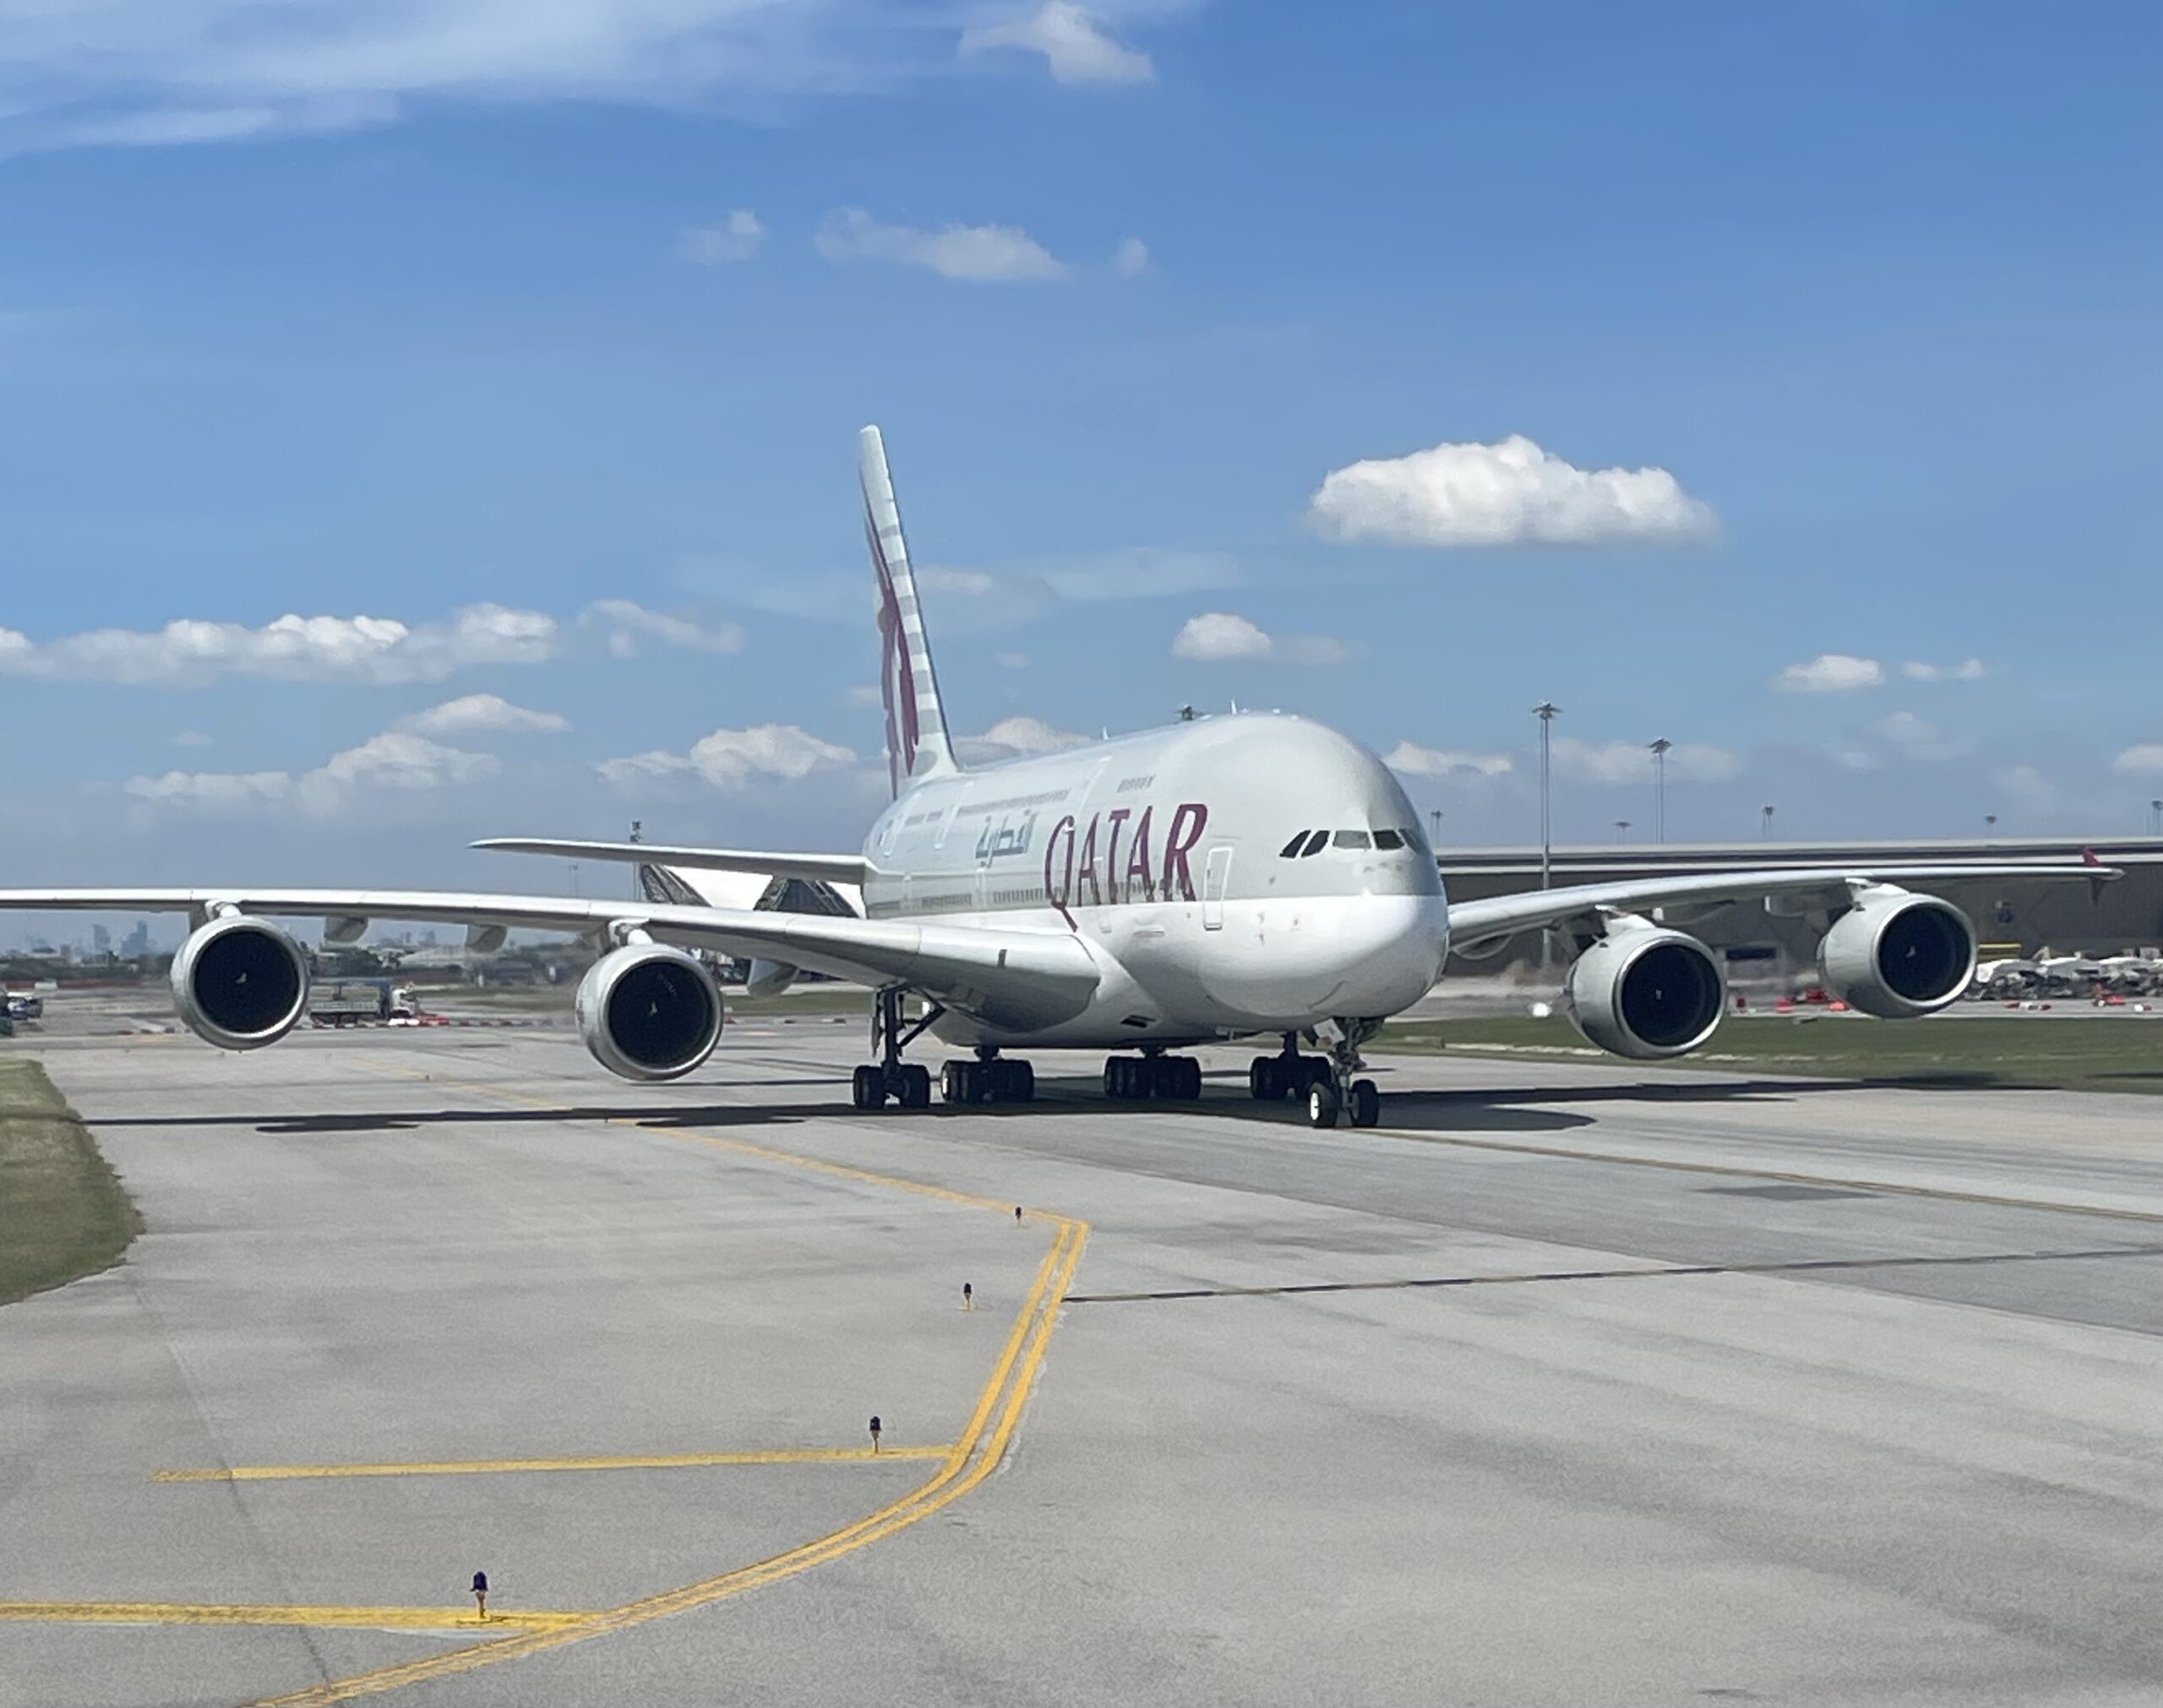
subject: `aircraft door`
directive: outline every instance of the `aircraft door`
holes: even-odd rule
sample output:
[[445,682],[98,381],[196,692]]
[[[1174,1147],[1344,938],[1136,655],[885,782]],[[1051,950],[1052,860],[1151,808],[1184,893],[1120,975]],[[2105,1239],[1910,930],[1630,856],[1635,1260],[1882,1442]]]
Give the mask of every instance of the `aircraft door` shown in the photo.
[[1233,847],[1221,845],[1210,849],[1205,870],[1202,900],[1202,922],[1206,930],[1222,930],[1223,923],[1223,906],[1228,887],[1229,868],[1234,851]]

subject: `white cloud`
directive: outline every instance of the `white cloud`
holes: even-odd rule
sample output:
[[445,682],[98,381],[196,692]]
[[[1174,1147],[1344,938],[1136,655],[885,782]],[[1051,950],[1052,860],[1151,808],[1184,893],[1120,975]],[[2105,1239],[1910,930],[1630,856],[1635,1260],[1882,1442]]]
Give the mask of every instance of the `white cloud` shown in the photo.
[[737,209],[717,225],[689,228],[683,234],[682,245],[686,257],[703,265],[716,266],[750,260],[759,253],[766,235],[765,227],[751,210]]
[[1151,258],[1147,245],[1137,238],[1129,237],[1122,239],[1114,250],[1111,264],[1112,270],[1115,275],[1124,278],[1137,277],[1150,269]]
[[1901,666],[1902,675],[1911,680],[1924,683],[1954,681],[1969,682],[1982,679],[1986,674],[1986,666],[1980,659],[1970,658],[1959,664],[1941,666],[1910,660]]
[[580,623],[607,630],[607,647],[613,656],[627,659],[637,656],[640,642],[648,640],[678,649],[716,655],[732,654],[742,649],[745,633],[738,624],[725,623],[711,627],[672,615],[654,612],[626,600],[609,599],[593,602],[581,615]]
[[[1648,744],[1620,741],[1596,743],[1560,734],[1551,740],[1551,759],[1557,776],[1601,785],[1636,785],[1650,782],[1656,770]],[[1665,775],[1670,782],[1720,782],[1732,780],[1742,771],[1741,758],[1729,750],[1711,744],[1684,742],[1674,744],[1665,754]]]
[[1493,777],[1506,775],[1514,769],[1513,760],[1506,754],[1427,748],[1403,740],[1384,759],[1385,764],[1403,775],[1422,776],[1465,775]]
[[432,737],[488,732],[516,733],[557,733],[569,730],[569,722],[560,715],[521,708],[493,694],[474,694],[454,699],[400,720],[400,729]]
[[865,86],[931,68],[951,27],[934,9],[772,4],[771,0],[549,0],[536,5],[487,0],[35,0],[0,10],[0,116],[21,147],[184,144],[392,122],[411,105],[583,101],[684,109],[732,96]]
[[440,680],[471,665],[542,663],[557,655],[560,625],[544,613],[479,603],[460,609],[444,622],[411,626],[391,617],[286,615],[253,629],[235,623],[179,619],[156,631],[96,630],[39,645],[13,631],[0,629],[0,672],[42,678],[163,685],[198,684],[229,674],[305,681],[390,684]]
[[1271,636],[1246,617],[1227,612],[1206,612],[1188,620],[1175,635],[1171,650],[1174,656],[1204,661],[1238,660],[1278,660],[1297,663],[1321,665],[1341,662],[1349,655],[1344,643],[1334,638],[1317,635],[1295,635],[1279,639]]
[[629,792],[673,780],[700,779],[717,788],[735,788],[761,778],[798,780],[815,772],[855,764],[857,756],[848,748],[815,737],[798,726],[771,724],[739,730],[717,730],[698,742],[684,754],[657,750],[602,762],[595,768],[605,781]]
[[1043,54],[1054,80],[1068,84],[1092,83],[1131,84],[1152,80],[1156,73],[1148,55],[1127,47],[1110,36],[1087,8],[1071,0],[1046,0],[1033,11],[1014,14],[998,21],[964,30],[959,46],[962,55],[996,50],[1020,50]]
[[1788,665],[1777,676],[1773,685],[1784,692],[1822,694],[1853,692],[1882,686],[1887,678],[1882,666],[1876,660],[1838,654],[1823,654],[1806,661]]
[[204,748],[214,745],[213,738],[204,732],[190,729],[183,729],[173,733],[169,739],[170,746],[183,748]]
[[936,231],[878,222],[863,208],[837,209],[824,220],[814,240],[819,253],[831,264],[875,260],[926,269],[948,279],[979,282],[1044,280],[1063,278],[1071,269],[1026,231],[1014,226],[950,224]]
[[322,767],[297,775],[282,770],[237,774],[169,772],[159,777],[137,776],[123,785],[124,792],[151,808],[166,808],[218,814],[292,808],[313,816],[333,815],[376,791],[415,792],[462,786],[493,775],[498,765],[492,757],[449,748],[408,732],[390,731],[333,755]]
[[1581,470],[1545,451],[1528,438],[1515,434],[1495,444],[1446,443],[1398,458],[1364,460],[1329,473],[1310,500],[1307,519],[1319,532],[1334,539],[1433,547],[1490,547],[1528,544],[1695,543],[1716,537],[1718,521],[1711,507],[1686,493],[1671,474],[1659,468]]
[[2112,762],[2112,770],[2121,774],[2163,773],[2163,743],[2141,743],[2128,748],[2121,752]]
[[980,736],[960,737],[956,743],[957,757],[965,764],[987,764],[1017,757],[1039,755],[1085,744],[1090,738],[1087,736],[1055,728],[1032,716],[1014,715],[998,721]]

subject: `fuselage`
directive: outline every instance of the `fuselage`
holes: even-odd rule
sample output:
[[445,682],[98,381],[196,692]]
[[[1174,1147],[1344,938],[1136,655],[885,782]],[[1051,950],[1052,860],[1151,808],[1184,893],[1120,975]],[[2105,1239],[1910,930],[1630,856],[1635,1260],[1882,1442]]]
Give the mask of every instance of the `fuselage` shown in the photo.
[[919,781],[883,813],[864,842],[866,917],[1070,933],[1085,944],[1103,974],[1094,1000],[1058,1022],[1012,1031],[953,1012],[934,1029],[950,1042],[1092,1046],[1177,1042],[1307,1026],[1333,1017],[1381,1018],[1415,1003],[1438,977],[1448,947],[1447,908],[1431,851],[1402,788],[1375,754],[1328,727],[1294,715],[1254,714],[1205,720]]

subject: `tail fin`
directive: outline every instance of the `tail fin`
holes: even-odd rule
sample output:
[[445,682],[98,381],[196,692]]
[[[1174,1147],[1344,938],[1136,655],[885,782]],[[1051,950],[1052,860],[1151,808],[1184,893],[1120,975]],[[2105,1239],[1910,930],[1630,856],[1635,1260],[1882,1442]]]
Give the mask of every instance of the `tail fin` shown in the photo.
[[865,507],[867,539],[878,584],[878,619],[881,639],[880,686],[886,721],[886,748],[892,790],[896,798],[915,781],[960,770],[947,737],[934,666],[880,429],[870,425],[859,433],[860,481]]

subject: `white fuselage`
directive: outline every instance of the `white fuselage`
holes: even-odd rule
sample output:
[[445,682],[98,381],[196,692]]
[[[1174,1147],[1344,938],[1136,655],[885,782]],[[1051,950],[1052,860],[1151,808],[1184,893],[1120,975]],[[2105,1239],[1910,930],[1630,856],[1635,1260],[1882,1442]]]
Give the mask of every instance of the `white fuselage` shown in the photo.
[[1375,755],[1332,730],[1295,716],[1251,715],[1208,720],[918,782],[875,822],[864,845],[867,917],[1060,933],[1080,939],[1103,974],[1094,999],[1057,1021],[1011,1031],[951,1009],[934,1030],[950,1043],[1098,1047],[1180,1042],[1309,1026],[1330,1018],[1381,1019],[1418,1001],[1438,977],[1448,949],[1447,908],[1432,855],[1402,788]]

